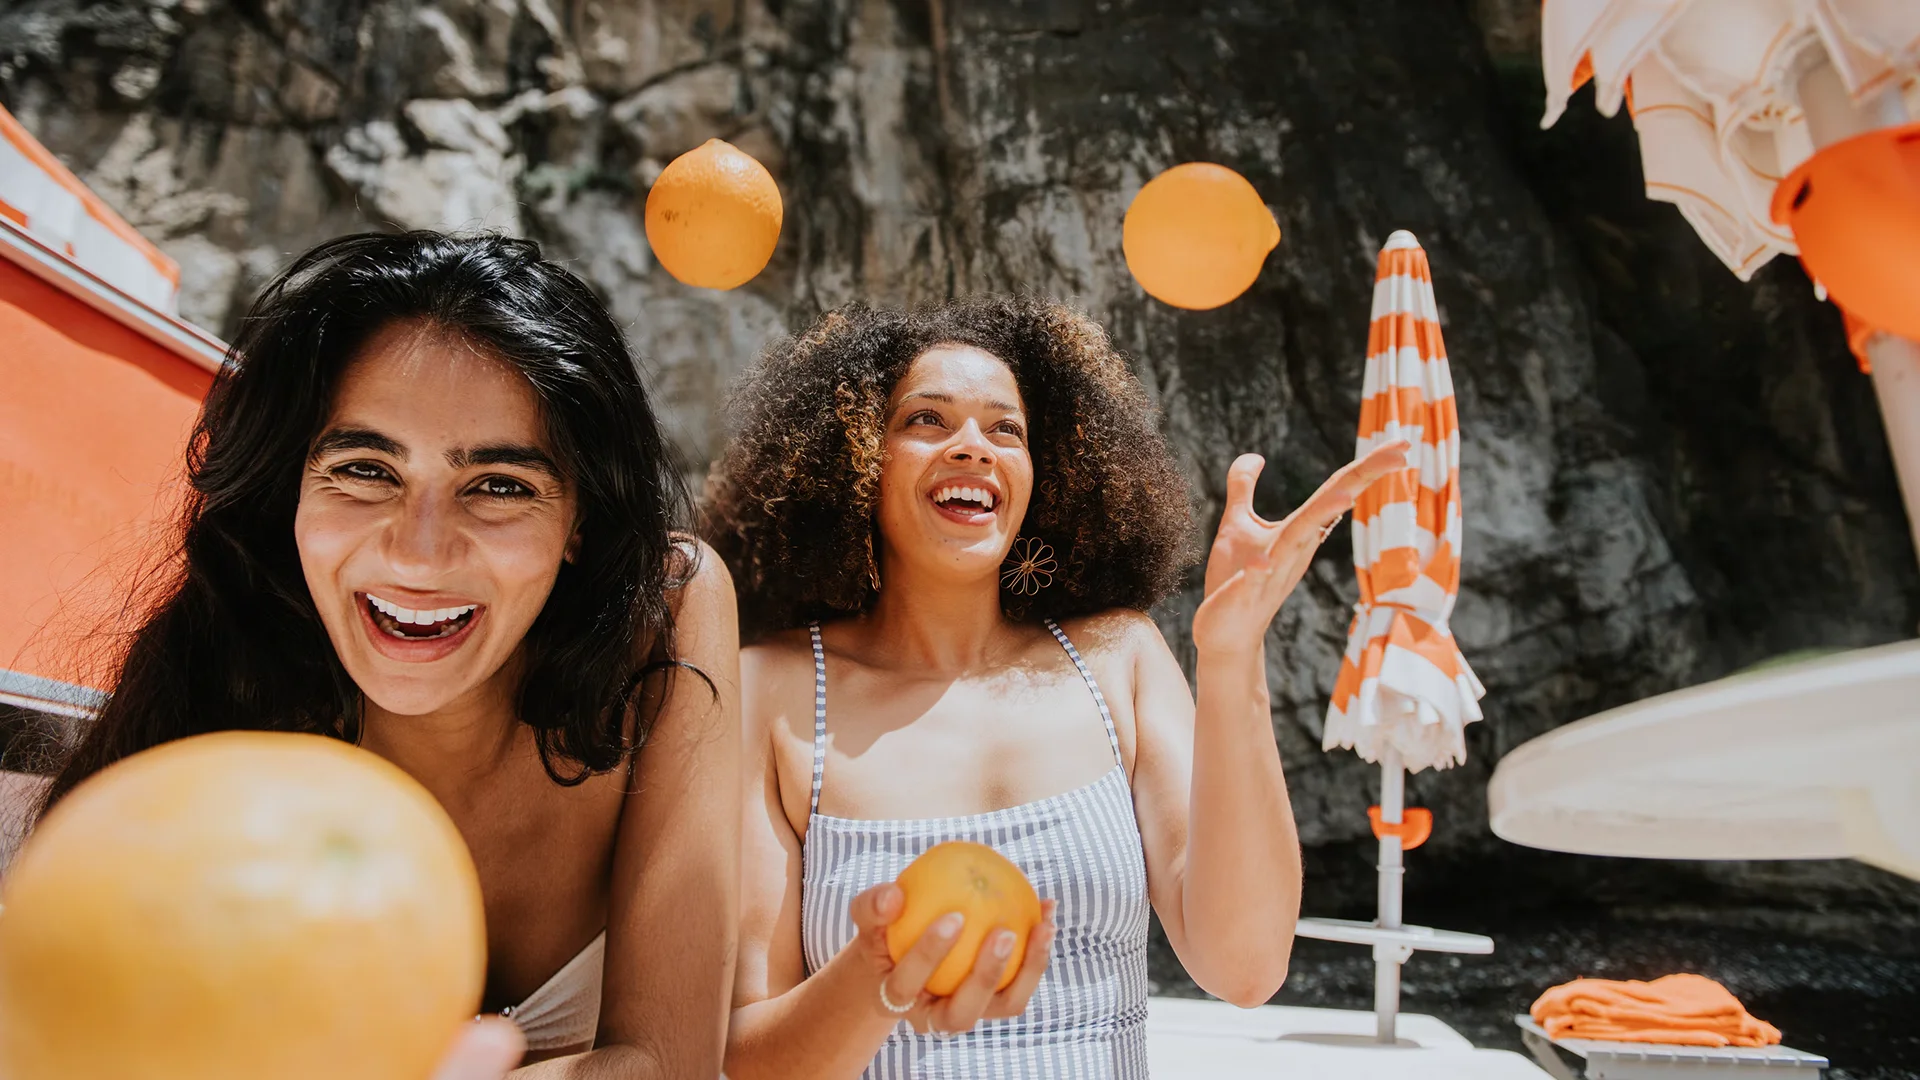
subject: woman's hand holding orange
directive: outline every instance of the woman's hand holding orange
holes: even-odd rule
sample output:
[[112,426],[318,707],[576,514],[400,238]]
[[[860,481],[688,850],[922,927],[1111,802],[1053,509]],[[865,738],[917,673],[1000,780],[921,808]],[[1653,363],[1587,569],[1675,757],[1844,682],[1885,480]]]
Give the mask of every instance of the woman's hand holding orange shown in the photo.
[[1258,646],[1282,603],[1301,579],[1325,534],[1352,506],[1361,493],[1376,480],[1406,466],[1409,444],[1402,441],[1379,446],[1364,457],[1337,470],[1305,503],[1280,522],[1268,522],[1253,512],[1252,502],[1256,482],[1265,463],[1257,454],[1239,456],[1228,470],[1226,506],[1209,554],[1205,578],[1205,598],[1193,618],[1193,637],[1198,650],[1217,653],[1243,653]]
[[858,934],[848,948],[860,950],[875,976],[874,1010],[885,1014],[889,1011],[883,1001],[913,1005],[901,1015],[916,1031],[955,1035],[970,1029],[979,1021],[1014,1017],[1022,1014],[1047,965],[1056,929],[1053,921],[1054,901],[1042,901],[1042,922],[1032,930],[1021,968],[1005,990],[994,990],[1015,942],[1013,933],[1003,929],[989,934],[969,975],[952,994],[942,997],[930,993],[925,986],[961,934],[964,921],[958,912],[936,919],[897,963],[890,957],[886,929],[904,911],[904,894],[896,884],[888,883],[861,892],[850,906]]

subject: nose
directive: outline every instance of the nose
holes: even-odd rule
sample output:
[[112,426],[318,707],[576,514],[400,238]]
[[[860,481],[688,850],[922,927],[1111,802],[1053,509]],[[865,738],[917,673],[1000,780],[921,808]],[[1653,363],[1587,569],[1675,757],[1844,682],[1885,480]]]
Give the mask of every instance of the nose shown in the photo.
[[997,460],[994,447],[981,430],[975,420],[968,419],[958,431],[944,453],[948,463],[973,462],[990,466]]
[[398,579],[395,583],[432,589],[442,573],[454,565],[461,540],[454,518],[457,508],[444,499],[429,497],[409,497],[403,511],[390,522],[385,549],[387,561]]

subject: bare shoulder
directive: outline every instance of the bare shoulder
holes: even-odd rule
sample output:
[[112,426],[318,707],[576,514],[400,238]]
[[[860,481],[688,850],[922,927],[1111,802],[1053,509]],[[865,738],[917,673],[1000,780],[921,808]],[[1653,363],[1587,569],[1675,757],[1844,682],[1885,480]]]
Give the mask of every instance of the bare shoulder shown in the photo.
[[724,613],[728,622],[733,622],[735,597],[731,576],[720,556],[705,542],[689,535],[675,533],[669,556],[668,579],[672,584],[670,602],[676,618],[709,616]]
[[811,736],[814,671],[810,636],[805,628],[794,628],[767,636],[741,649],[741,670],[743,686],[743,704],[751,724],[772,728],[776,736]]
[[803,669],[808,681],[812,679],[813,660],[810,635],[805,628],[793,628],[765,636],[741,649],[743,670],[752,670],[765,677],[779,678]]
[[1095,614],[1065,620],[1060,624],[1080,652],[1089,657],[1096,656],[1116,663],[1129,663],[1154,651],[1165,651],[1167,646],[1158,626],[1150,616],[1137,610],[1126,608],[1114,608]]

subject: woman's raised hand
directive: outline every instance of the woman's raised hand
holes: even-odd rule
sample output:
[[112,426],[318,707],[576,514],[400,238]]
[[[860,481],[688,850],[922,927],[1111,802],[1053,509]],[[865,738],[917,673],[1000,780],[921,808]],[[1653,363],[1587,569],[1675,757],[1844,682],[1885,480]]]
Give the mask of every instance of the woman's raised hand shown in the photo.
[[965,921],[955,912],[936,920],[895,964],[887,947],[887,928],[904,910],[904,894],[890,882],[867,890],[855,897],[850,910],[858,932],[850,947],[863,951],[878,983],[872,1007],[886,1013],[882,999],[901,1004],[912,1002],[912,1007],[901,1015],[916,1031],[949,1034],[964,1032],[982,1020],[1010,1018],[1022,1014],[1046,967],[1055,933],[1053,900],[1042,901],[1042,922],[1031,932],[1022,964],[1014,980],[1003,991],[994,989],[1004,968],[1005,958],[1015,941],[1012,932],[999,928],[987,936],[972,971],[953,993],[944,997],[931,994],[924,986],[958,939]]
[[1257,454],[1245,454],[1236,459],[1228,470],[1226,503],[1219,528],[1209,552],[1205,578],[1205,597],[1192,622],[1196,648],[1211,652],[1246,652],[1258,647],[1283,602],[1303,576],[1324,536],[1371,483],[1407,465],[1408,443],[1399,441],[1381,446],[1337,471],[1303,504],[1281,522],[1267,522],[1252,511],[1255,484],[1266,462]]

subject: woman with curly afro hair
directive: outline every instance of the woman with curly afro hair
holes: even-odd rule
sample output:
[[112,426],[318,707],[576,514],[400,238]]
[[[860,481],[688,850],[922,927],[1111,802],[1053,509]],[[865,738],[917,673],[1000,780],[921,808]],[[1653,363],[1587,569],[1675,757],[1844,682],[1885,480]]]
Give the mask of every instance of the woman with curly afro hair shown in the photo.
[[[1229,468],[1227,505],[1207,559],[1204,600],[1193,618],[1197,696],[1146,610],[1173,591],[1190,560],[1190,498],[1143,389],[1097,323],[1050,302],[989,297],[908,314],[851,306],[773,347],[744,378],[732,404],[732,442],[709,481],[703,531],[733,573],[740,603],[747,801],[740,951],[725,1070],[730,1077],[1145,1077],[1148,904],[1199,986],[1245,1007],[1265,1002],[1284,980],[1301,887],[1297,836],[1271,726],[1263,641],[1268,626],[1325,535],[1369,482],[1404,463],[1404,445],[1389,446],[1340,471],[1291,517],[1268,523],[1250,507],[1262,459],[1246,454]],[[986,843],[1021,867],[1044,901],[1025,948],[1006,926],[971,926],[960,911],[938,917],[894,961],[886,940],[906,901],[893,879],[920,853],[949,839]]]

